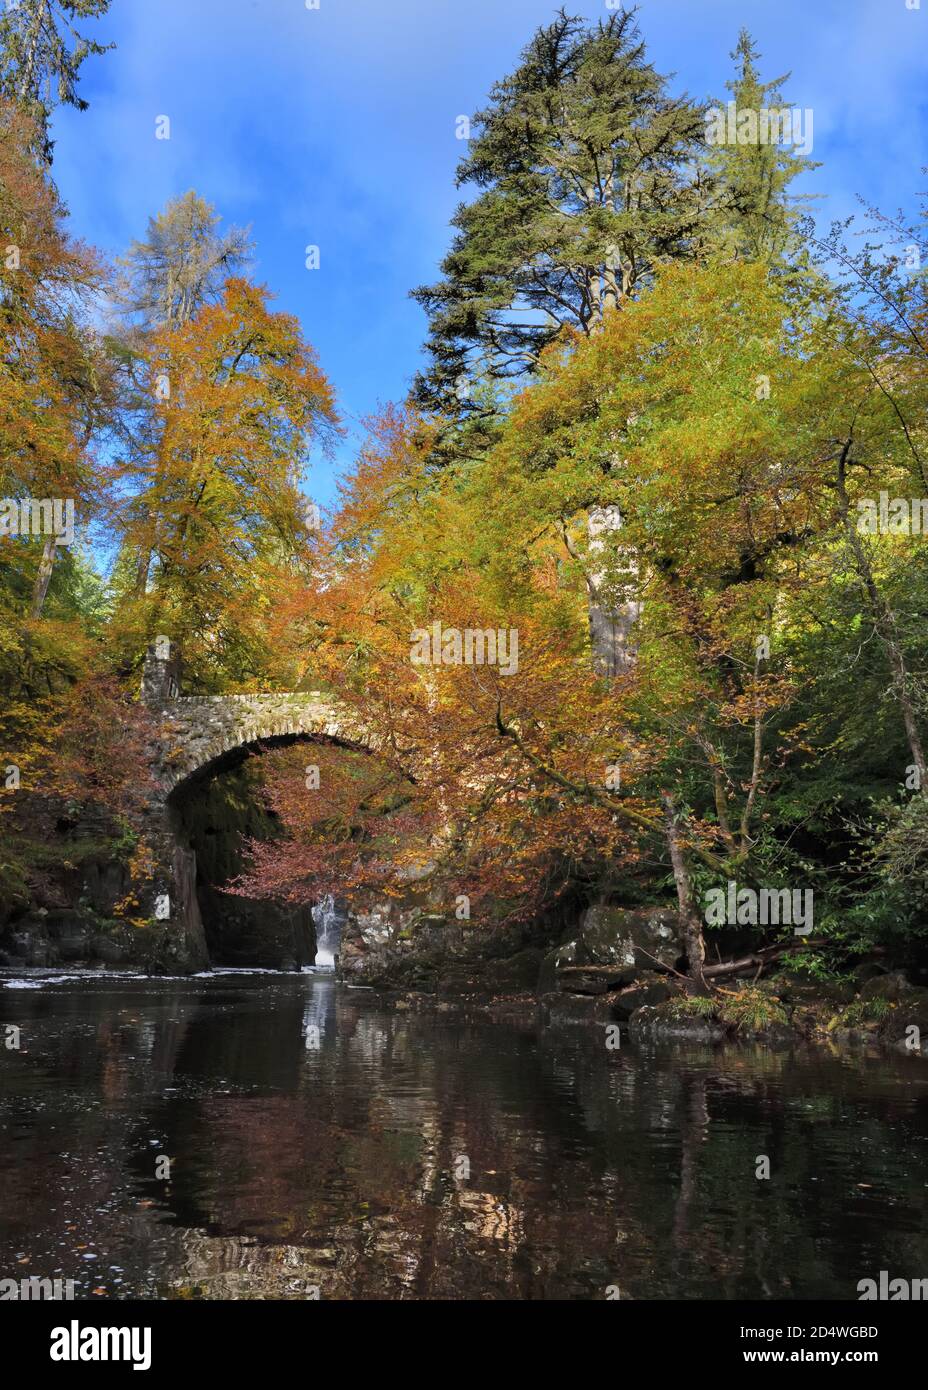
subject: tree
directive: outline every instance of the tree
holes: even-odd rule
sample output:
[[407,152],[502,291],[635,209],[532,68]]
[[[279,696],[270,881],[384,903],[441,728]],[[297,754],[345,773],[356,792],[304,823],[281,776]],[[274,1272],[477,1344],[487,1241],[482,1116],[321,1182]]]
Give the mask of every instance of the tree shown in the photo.
[[[158,448],[157,433],[164,420],[154,408],[144,366],[149,340],[154,333],[182,328],[206,305],[220,300],[226,279],[240,271],[252,249],[249,230],[233,227],[221,235],[218,230],[220,218],[212,206],[192,190],[168,203],[162,212],[149,220],[147,238],[133,244],[122,260],[113,298],[119,317],[111,342],[115,359],[121,366],[122,398],[119,427],[125,449],[138,458]],[[152,554],[151,545],[144,545],[134,557],[136,595],[143,596],[149,581]]]
[[[63,228],[64,209],[44,167],[32,159],[35,125],[10,103],[0,104],[0,232],[4,249],[0,264],[0,445],[4,495],[31,503],[54,498],[84,521],[104,493],[105,476],[96,470],[88,448],[103,420],[108,395],[106,366],[100,342],[88,318],[93,297],[103,286],[101,263],[87,248],[69,238]],[[32,583],[31,617],[41,617],[54,565],[58,542],[47,525],[40,560]]]
[[457,185],[474,184],[480,191],[474,202],[460,206],[453,220],[457,232],[439,283],[412,292],[428,314],[431,366],[416,382],[419,402],[457,413],[468,406],[459,389],[476,368],[504,378],[534,372],[542,349],[564,327],[585,334],[646,281],[656,265],[669,256],[689,254],[702,198],[690,165],[702,137],[701,111],[685,97],[670,98],[665,80],[648,64],[632,12],[622,9],[591,27],[561,10],[552,24],[537,31],[515,72],[492,88],[491,104],[474,118],[477,133],[458,169]]
[[[780,89],[788,74],[766,83],[761,82],[757,65],[760,55],[747,30],[742,29],[732,57],[738,64],[735,79],[726,84],[734,107],[734,122],[729,122],[729,110],[722,104],[709,113],[708,118],[720,139],[709,138],[708,166],[715,179],[710,220],[712,242],[723,254],[779,263],[788,251],[796,252],[800,247],[797,210],[804,197],[788,194],[789,186],[798,175],[818,167],[818,163],[788,150],[778,139],[782,133],[781,115],[789,113]],[[741,137],[731,141],[731,124]]]
[[109,8],[110,0],[19,0],[15,5],[6,4],[0,12],[0,95],[21,105],[34,121],[36,150],[50,163],[53,144],[48,135],[50,116],[56,104],[68,104],[80,110],[87,110],[87,102],[78,95],[77,88],[81,66],[88,56],[102,54],[115,45],[102,45],[78,33],[76,21],[103,17]]
[[131,492],[124,509],[125,540],[130,551],[154,556],[155,568],[149,592],[123,595],[120,611],[127,657],[159,632],[182,635],[193,678],[212,686],[226,674],[247,678],[274,665],[274,654],[261,639],[262,627],[297,559],[308,558],[308,536],[298,489],[311,444],[326,444],[337,424],[331,388],[292,316],[269,310],[266,291],[235,277],[227,282],[219,303],[205,305],[183,325],[162,327],[149,340],[144,363],[155,422],[138,455],[127,461],[121,478]]
[[119,264],[122,272],[116,301],[127,320],[144,333],[166,327],[180,327],[189,321],[203,305],[219,300],[225,280],[241,271],[253,248],[249,229],[233,227],[221,235],[217,229],[221,219],[213,207],[192,189],[183,195],[169,201],[164,210],[149,220],[146,239],[134,242]]

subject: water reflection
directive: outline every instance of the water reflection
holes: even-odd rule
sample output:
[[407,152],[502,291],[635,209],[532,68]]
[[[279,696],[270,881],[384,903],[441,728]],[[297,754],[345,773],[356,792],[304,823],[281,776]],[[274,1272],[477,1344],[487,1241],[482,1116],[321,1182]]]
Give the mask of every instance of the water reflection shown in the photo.
[[[371,994],[338,987],[330,977],[234,975],[189,981],[72,981],[28,991],[0,990],[4,1020],[22,1026],[22,1051],[0,1053],[0,1275],[76,1278],[80,1294],[114,1297],[306,1298],[316,1286],[323,1298],[602,1298],[611,1284],[626,1298],[856,1298],[856,1281],[884,1269],[918,1278],[928,1269],[922,1146],[928,1126],[928,1068],[917,1059],[851,1060],[814,1053],[606,1050],[598,1033],[554,1032],[466,1017],[389,1012]],[[757,1158],[769,1155],[772,1179],[757,1180]],[[156,1177],[158,1158],[169,1158],[167,1181]]]

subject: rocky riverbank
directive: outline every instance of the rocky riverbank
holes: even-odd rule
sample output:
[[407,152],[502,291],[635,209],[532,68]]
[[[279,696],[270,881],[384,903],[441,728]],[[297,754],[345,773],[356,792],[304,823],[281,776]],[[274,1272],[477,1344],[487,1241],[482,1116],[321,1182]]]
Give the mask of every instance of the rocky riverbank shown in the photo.
[[472,1009],[498,1017],[528,1019],[549,1028],[616,1025],[634,1044],[677,1042],[714,1045],[737,1040],[784,1047],[800,1043],[896,1051],[928,1056],[928,989],[900,971],[867,961],[834,978],[814,978],[802,965],[802,945],[797,946],[793,962],[760,979],[760,970],[711,983],[707,994],[693,994],[686,978],[675,911],[666,906],[629,908],[602,902],[585,908],[554,946],[541,944],[528,929],[502,931],[490,941],[474,930],[452,928],[441,919],[420,919],[397,930],[387,910],[376,921],[352,919],[343,946],[342,977],[375,989],[395,1008],[453,1013]]
[[[348,984],[372,987],[395,1008],[451,1012],[470,1007],[503,1019],[527,1018],[548,1028],[617,1025],[633,1043],[678,1042],[712,1045],[735,1039],[780,1046],[806,1041],[853,1048],[888,1048],[921,1056],[921,1038],[928,1035],[928,989],[918,970],[891,968],[894,962],[863,962],[830,979],[802,969],[804,945],[798,942],[789,964],[764,961],[711,981],[708,993],[693,993],[688,983],[675,906],[564,901],[555,913],[527,924],[488,921],[478,925],[438,910],[436,890],[427,879],[411,879],[404,900],[343,914],[338,975]],[[175,974],[186,970],[168,923],[126,921],[124,914],[132,876],[125,857],[83,827],[48,828],[49,871],[36,872],[31,901],[0,912],[0,965],[8,968],[69,966]],[[239,870],[242,839],[272,835],[276,827],[255,811],[256,800],[243,772],[200,799],[181,821],[197,871],[197,890],[212,964],[297,970],[315,960],[315,935],[310,911],[230,896],[220,889]],[[738,941],[723,943],[737,955]]]

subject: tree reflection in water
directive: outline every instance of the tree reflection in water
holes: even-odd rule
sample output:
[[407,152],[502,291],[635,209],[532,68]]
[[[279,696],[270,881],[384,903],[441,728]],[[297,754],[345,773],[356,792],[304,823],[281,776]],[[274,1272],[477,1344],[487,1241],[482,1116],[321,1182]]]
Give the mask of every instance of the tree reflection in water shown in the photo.
[[[883,1267],[914,1275],[927,1266],[926,1197],[917,1156],[925,1137],[928,1071],[918,1059],[841,1059],[818,1052],[605,1049],[601,1033],[582,1029],[537,1033],[533,1021],[497,1025],[478,1014],[394,1013],[369,994],[319,977],[231,975],[191,981],[76,981],[4,994],[6,1014],[29,1042],[0,1069],[0,1141],[6,1178],[0,1197],[0,1237],[6,1269],[25,1256],[32,1274],[77,1278],[79,1295],[238,1298],[335,1298],[604,1298],[610,1284],[625,1298],[856,1297],[856,1281]],[[173,1159],[168,1182],[154,1176],[159,1154]],[[770,1181],[755,1177],[758,1154],[771,1157]]]

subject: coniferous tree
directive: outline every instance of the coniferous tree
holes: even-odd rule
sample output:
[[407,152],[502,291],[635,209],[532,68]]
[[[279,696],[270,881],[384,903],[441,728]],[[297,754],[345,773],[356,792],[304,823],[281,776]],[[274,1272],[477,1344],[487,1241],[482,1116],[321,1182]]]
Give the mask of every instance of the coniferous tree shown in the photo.
[[586,334],[645,281],[659,260],[689,253],[704,196],[692,163],[703,134],[702,111],[687,98],[667,95],[666,80],[649,64],[632,12],[622,9],[591,27],[561,10],[552,24],[537,31],[515,72],[494,86],[489,106],[475,117],[476,134],[458,170],[457,185],[474,184],[480,191],[473,202],[460,206],[452,222],[458,230],[439,283],[412,292],[429,316],[430,368],[416,380],[417,400],[458,414],[468,406],[459,384],[468,378],[475,360],[499,378],[518,377],[534,369],[542,349],[565,326]]
[[21,105],[35,123],[40,151],[49,163],[53,146],[47,129],[55,105],[64,104],[85,110],[88,103],[78,95],[77,87],[81,66],[88,56],[103,53],[115,45],[102,45],[78,33],[76,21],[102,17],[109,8],[110,0],[21,0],[15,5],[4,5],[0,10],[0,95]]
[[172,200],[149,222],[145,240],[134,242],[120,262],[122,275],[118,293],[120,311],[143,331],[177,327],[187,323],[205,303],[217,303],[226,279],[238,273],[249,257],[253,246],[248,228],[233,227],[221,234],[217,229],[221,219],[213,206],[191,189],[183,195]]
[[[726,84],[730,100],[709,113],[709,169],[715,184],[710,236],[713,243],[737,258],[776,261],[796,246],[795,225],[803,195],[792,195],[787,190],[794,179],[803,172],[819,167],[817,162],[791,150],[790,145],[778,138],[785,133],[784,119],[788,109],[780,89],[790,74],[762,83],[758,68],[760,55],[747,30],[742,29],[735,49],[731,55],[738,65],[735,79]],[[712,126],[725,135],[723,139],[712,139]],[[729,107],[733,107],[733,120],[729,120]]]

